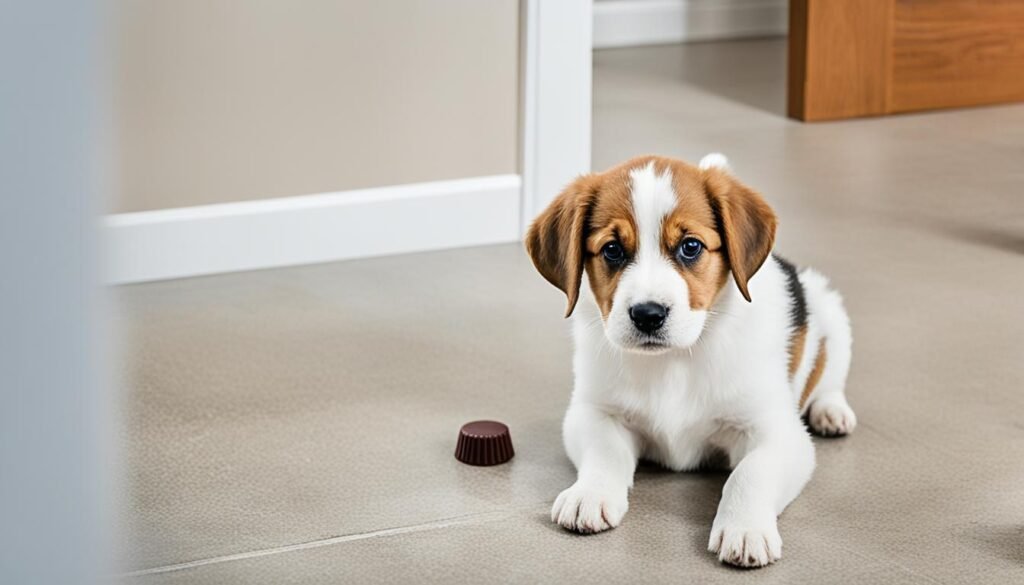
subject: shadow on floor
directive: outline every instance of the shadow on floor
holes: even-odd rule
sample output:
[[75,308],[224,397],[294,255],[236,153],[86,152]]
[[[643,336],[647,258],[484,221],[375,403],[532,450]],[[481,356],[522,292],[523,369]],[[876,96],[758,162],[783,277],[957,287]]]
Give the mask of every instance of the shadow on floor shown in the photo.
[[724,42],[701,42],[633,48],[600,50],[595,53],[595,63],[597,67],[637,74],[657,80],[688,85],[702,92],[711,94],[779,116],[784,118],[786,109],[787,44],[785,38],[775,37]]
[[931,218],[920,216],[912,218],[908,217],[908,221],[918,222],[926,231],[945,236],[950,236],[959,240],[1019,255],[1024,255],[1024,233],[1009,227],[965,222],[950,218]]
[[[771,38],[728,43],[714,42],[684,45],[681,52],[681,64],[682,81],[708,92],[780,117],[786,117],[786,99],[785,88],[787,51],[785,39]],[[745,45],[763,46],[761,50],[753,52]]]
[[1003,559],[1018,563],[1024,563],[1024,525],[1004,525],[1000,526],[983,526],[975,528],[970,534],[981,549]]

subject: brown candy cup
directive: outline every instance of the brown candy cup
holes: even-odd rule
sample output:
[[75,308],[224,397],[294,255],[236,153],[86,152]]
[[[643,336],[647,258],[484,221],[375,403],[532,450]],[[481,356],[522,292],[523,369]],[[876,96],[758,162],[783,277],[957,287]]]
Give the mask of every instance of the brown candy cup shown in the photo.
[[468,423],[462,426],[459,433],[455,454],[456,459],[466,464],[478,466],[490,466],[507,462],[514,456],[514,452],[508,427],[504,424],[496,421],[481,420]]

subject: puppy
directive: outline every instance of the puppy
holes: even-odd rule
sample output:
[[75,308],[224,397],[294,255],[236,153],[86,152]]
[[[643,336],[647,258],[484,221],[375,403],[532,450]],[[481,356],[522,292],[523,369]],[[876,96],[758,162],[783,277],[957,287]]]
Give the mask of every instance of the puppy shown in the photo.
[[851,329],[840,297],[817,271],[797,268],[772,253],[777,221],[772,209],[757,193],[732,177],[722,154],[710,154],[696,167],[678,160],[649,156],[633,159],[603,173],[582,176],[566,188],[530,226],[525,247],[540,274],[566,294],[575,344],[574,389],[563,427],[565,449],[578,471],[577,481],[555,499],[551,520],[570,530],[590,534],[618,526],[628,508],[628,494],[639,457],[678,471],[695,469],[714,458],[727,460],[732,470],[723,490],[707,548],[723,562],[746,567],[761,567],[780,559],[782,545],[776,518],[801,491],[815,467],[814,446],[800,416],[806,414],[812,429],[826,436],[851,433],[857,421],[843,393],[851,356]]

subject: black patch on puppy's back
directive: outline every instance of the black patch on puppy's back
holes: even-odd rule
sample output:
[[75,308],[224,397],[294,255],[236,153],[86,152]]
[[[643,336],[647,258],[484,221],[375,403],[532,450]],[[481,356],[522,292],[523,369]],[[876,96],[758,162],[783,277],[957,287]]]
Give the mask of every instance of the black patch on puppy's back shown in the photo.
[[794,331],[806,326],[808,321],[808,311],[805,293],[803,286],[798,277],[798,270],[793,264],[780,256],[771,254],[782,270],[786,277],[787,283],[787,291],[790,298],[790,324]]

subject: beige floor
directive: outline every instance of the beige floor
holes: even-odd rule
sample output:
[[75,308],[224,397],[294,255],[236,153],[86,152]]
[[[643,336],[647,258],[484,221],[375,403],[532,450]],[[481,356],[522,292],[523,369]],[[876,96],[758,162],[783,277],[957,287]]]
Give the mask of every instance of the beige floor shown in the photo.
[[[518,245],[499,246],[185,280],[122,288],[128,389],[124,443],[129,477],[123,510],[131,531],[128,566],[136,583],[607,582],[665,581],[711,583],[1024,583],[1024,143],[1024,105],[804,126],[783,118],[784,42],[769,40],[598,52],[595,77],[595,167],[648,151],[693,159],[713,149],[728,153],[738,174],[771,198],[782,218],[779,250],[830,275],[847,298],[857,339],[848,392],[862,424],[850,439],[817,441],[819,466],[808,488],[781,518],[785,558],[772,568],[754,572],[722,568],[704,548],[724,474],[680,475],[641,469],[624,525],[609,533],[582,538],[554,528],[546,518],[551,499],[574,478],[560,445],[559,426],[570,386],[569,342],[560,295],[535,274]],[[465,467],[451,457],[459,424],[482,416],[509,423],[518,454],[509,465],[484,469]]]

